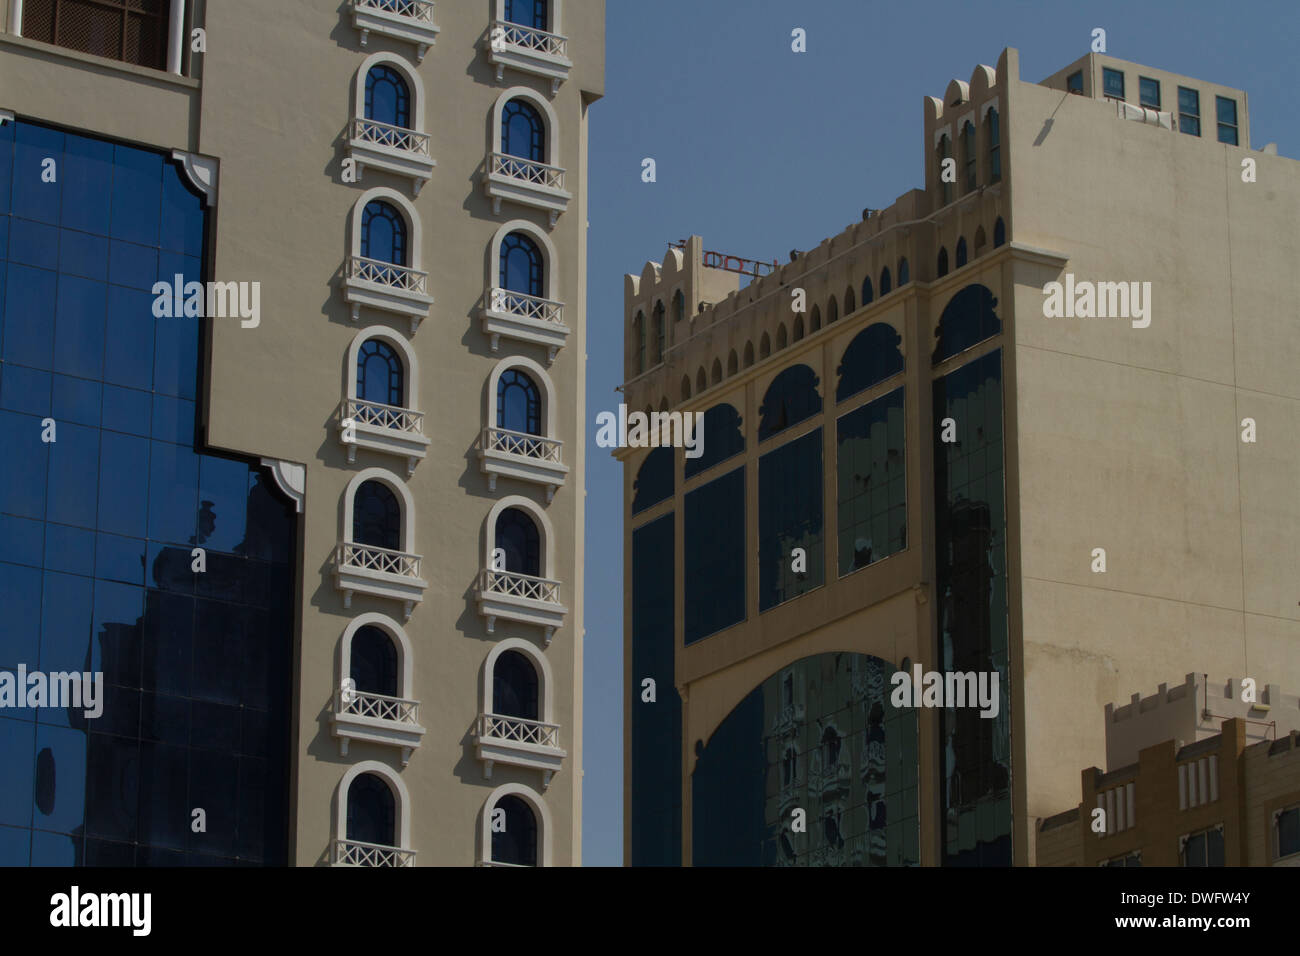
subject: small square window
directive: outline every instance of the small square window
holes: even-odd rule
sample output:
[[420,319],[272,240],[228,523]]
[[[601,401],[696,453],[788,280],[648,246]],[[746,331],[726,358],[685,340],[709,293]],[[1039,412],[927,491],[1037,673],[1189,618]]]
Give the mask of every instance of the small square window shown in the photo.
[[1067,92],[1074,93],[1082,94],[1083,90],[1083,75],[1082,71],[1076,71],[1067,78]]
[[1217,827],[1212,829],[1193,834],[1186,838],[1182,855],[1182,867],[1224,867],[1224,843],[1223,830]]
[[1201,136],[1199,102],[1199,95],[1198,91],[1179,86],[1178,91],[1179,129],[1184,133],[1197,136]]
[[1235,100],[1223,97],[1216,97],[1216,106],[1218,142],[1234,145],[1238,145],[1237,109]]
[[1148,77],[1139,77],[1140,106],[1157,110],[1161,109],[1161,94],[1159,81]]
[[1113,98],[1121,101],[1125,99],[1125,80],[1123,72],[1109,68],[1103,68],[1103,83],[1104,95],[1108,98]]

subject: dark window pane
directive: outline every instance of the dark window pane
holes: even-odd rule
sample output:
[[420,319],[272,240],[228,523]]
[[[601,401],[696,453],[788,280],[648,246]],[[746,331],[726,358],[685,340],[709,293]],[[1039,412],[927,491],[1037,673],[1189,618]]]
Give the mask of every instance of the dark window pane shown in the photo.
[[703,447],[698,457],[684,456],[684,477],[688,480],[698,474],[743,452],[745,448],[745,438],[740,414],[731,404],[721,403],[706,410],[702,422],[702,436]]
[[684,501],[685,566],[684,573],[684,642],[688,644],[745,619],[745,470],[743,466],[686,494]]
[[790,427],[816,415],[822,410],[822,399],[818,391],[819,380],[815,372],[806,365],[796,365],[783,370],[774,378],[764,394],[759,410],[760,419],[757,438],[762,441]]
[[1140,104],[1144,107],[1160,110],[1161,104],[1160,84],[1157,80],[1145,77],[1139,77],[1140,89]]
[[641,465],[634,480],[634,495],[631,509],[633,516],[656,504],[669,498],[674,494],[674,450],[665,446],[650,451]]
[[[759,611],[766,610],[822,585],[824,581],[824,555],[822,473],[822,432],[819,428],[762,456],[759,461]],[[802,560],[795,562],[794,549],[802,549]]]
[[938,341],[932,356],[932,364],[937,364],[1001,332],[1001,323],[995,311],[997,300],[987,288],[978,284],[971,284],[956,293],[943,310],[936,331]]
[[351,650],[350,675],[358,692],[383,695],[391,697],[400,697],[398,679],[398,658],[393,639],[382,629],[372,626],[366,626],[359,629],[352,637]]
[[906,548],[906,481],[904,388],[898,389],[843,416],[837,421],[838,503],[838,562],[840,575],[847,574]]
[[1125,85],[1123,72],[1109,68],[1103,68],[1103,83],[1104,95],[1122,100],[1125,98]]
[[508,795],[499,799],[493,809],[503,811],[504,827],[499,830],[494,827],[492,835],[492,861],[519,866],[537,866],[537,826],[534,812],[526,801],[514,795]]
[[493,671],[493,695],[492,704],[493,712],[500,715],[532,720],[540,719],[538,700],[538,680],[535,666],[525,655],[516,651],[504,651],[495,661]]
[[384,846],[397,846],[395,799],[387,782],[375,774],[364,773],[357,776],[349,786],[347,802],[346,839]]

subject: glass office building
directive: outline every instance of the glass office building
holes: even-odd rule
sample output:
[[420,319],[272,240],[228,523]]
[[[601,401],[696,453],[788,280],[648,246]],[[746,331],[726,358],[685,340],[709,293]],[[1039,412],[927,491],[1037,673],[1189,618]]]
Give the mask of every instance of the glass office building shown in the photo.
[[202,452],[197,426],[204,337],[201,317],[155,317],[153,285],[204,280],[210,216],[178,167],[165,154],[19,120],[0,123],[0,484],[0,671],[101,673],[102,714],[92,718],[81,708],[0,708],[0,865],[166,865],[283,864],[287,862],[293,575],[297,537],[293,510],[257,463]]

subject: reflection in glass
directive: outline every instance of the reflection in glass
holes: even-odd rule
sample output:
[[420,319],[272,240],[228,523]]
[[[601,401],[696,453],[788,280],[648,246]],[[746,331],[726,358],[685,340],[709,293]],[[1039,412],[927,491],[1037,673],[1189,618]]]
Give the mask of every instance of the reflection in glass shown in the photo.
[[904,389],[900,388],[841,417],[837,420],[838,564],[840,575],[847,574],[904,549],[906,545],[906,481]]
[[[765,611],[824,584],[822,430],[818,428],[763,455],[759,461],[759,611]],[[795,561],[794,549],[802,549],[802,561]]]

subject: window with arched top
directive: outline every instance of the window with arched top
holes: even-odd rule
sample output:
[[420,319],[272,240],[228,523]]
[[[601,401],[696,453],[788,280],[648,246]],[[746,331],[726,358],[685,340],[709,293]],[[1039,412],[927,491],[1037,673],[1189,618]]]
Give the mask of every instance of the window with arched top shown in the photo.
[[511,431],[542,436],[542,403],[540,391],[533,378],[519,368],[512,368],[503,372],[498,380],[497,393],[497,426]]
[[936,266],[936,277],[942,277],[948,274],[950,268],[949,261],[949,256],[946,247],[941,246],[937,257]]
[[[673,449],[667,446],[662,446],[651,450],[639,467],[633,485],[634,494],[631,509],[633,516],[673,496],[675,482]],[[689,388],[689,381],[685,385]]]
[[739,367],[739,360],[736,352],[733,348],[729,353],[726,372],[728,377],[733,376],[738,373]]
[[774,377],[764,393],[759,412],[758,439],[762,441],[819,413],[822,408],[822,399],[818,391],[819,379],[813,369],[806,365],[799,364],[784,369]]
[[364,108],[366,119],[405,129],[411,129],[411,94],[405,78],[394,68],[381,63],[371,67],[366,75]]
[[537,866],[537,821],[533,809],[526,800],[512,793],[498,799],[491,812],[505,825],[491,827],[491,860],[495,863],[515,866],[532,867]]
[[805,331],[804,324],[802,316],[796,316],[793,324],[792,341],[798,342],[804,337]]
[[366,625],[357,630],[351,637],[349,672],[355,692],[395,697],[402,697],[399,681],[399,661],[398,652],[390,635],[382,629],[373,625]]
[[994,107],[989,109],[987,116],[989,155],[990,182],[995,183],[1001,181],[1000,130],[1000,122],[998,110]]
[[656,301],[653,312],[655,348],[653,358],[653,364],[660,364],[664,359],[666,343],[665,310],[662,301]]
[[[952,150],[950,137],[945,133],[942,134],[936,147],[936,154],[938,178],[940,183],[943,206],[951,203],[953,199],[953,182],[945,174],[950,164],[945,161],[952,159]],[[884,295],[888,290],[882,288],[880,293]]]
[[869,276],[863,279],[861,296],[863,307],[873,301],[874,296],[872,283]]
[[529,236],[521,232],[510,232],[501,242],[499,264],[499,280],[501,289],[543,299],[546,294],[544,257],[537,243]]
[[546,127],[540,112],[534,105],[521,98],[514,98],[507,102],[502,111],[501,152],[507,155],[543,164],[547,162]]
[[743,368],[750,368],[754,363],[754,351],[752,342],[747,342],[744,349],[743,358]]
[[536,668],[527,655],[515,650],[506,650],[499,654],[493,664],[493,698],[491,702],[491,712],[498,715],[530,720],[540,720],[539,699],[539,682]]
[[371,402],[398,407],[405,407],[404,369],[403,363],[396,349],[387,342],[379,339],[367,339],[358,350],[356,373],[356,398],[361,401]]
[[674,293],[673,300],[673,315],[674,323],[682,321],[685,317],[685,303],[683,294],[679,289]]
[[348,841],[390,847],[399,845],[397,830],[396,800],[392,790],[386,780],[374,773],[360,773],[352,780],[347,793],[346,835]]
[[889,268],[885,266],[882,270],[879,283],[880,293],[883,296],[889,293],[892,288],[891,274]]
[[845,290],[844,297],[844,314],[849,315],[856,311],[856,305],[854,291],[851,285]]
[[396,494],[383,482],[371,479],[362,483],[356,491],[353,502],[353,516],[352,539],[354,543],[396,551],[402,550],[402,510]]
[[706,374],[704,367],[702,366],[697,370],[696,383],[696,392],[697,394],[704,391],[708,386]]
[[831,296],[828,303],[826,321],[828,325],[837,321],[839,317],[839,311],[838,304],[835,297]]
[[778,327],[775,340],[775,346],[778,351],[787,347],[788,343],[787,331],[783,322]]
[[996,248],[1004,244],[1006,240],[1006,229],[1002,218],[1000,216],[995,222],[993,242],[993,246]]
[[647,367],[646,360],[646,353],[647,335],[645,317],[639,310],[634,319],[634,329],[636,352],[636,374],[644,373]]
[[820,331],[822,325],[822,318],[819,306],[814,305],[810,314],[810,328],[812,332]]
[[698,458],[685,458],[683,468],[683,476],[686,481],[704,471],[743,452],[745,447],[745,437],[739,412],[731,404],[723,402],[706,409],[699,430],[702,452]]
[[906,284],[910,281],[910,272],[908,260],[905,257],[899,260],[898,269],[898,283],[900,287]]
[[512,23],[544,31],[549,30],[548,5],[548,0],[505,0],[505,6],[504,15],[506,20]]
[[495,547],[504,553],[504,568],[497,568],[507,572],[538,577],[542,575],[540,543],[540,534],[533,518],[520,508],[510,507],[503,510],[496,520],[495,535]]
[[955,258],[955,267],[960,268],[966,264],[968,260],[967,247],[966,241],[964,237],[960,237],[956,245]]
[[884,322],[876,322],[857,333],[843,352],[837,371],[839,377],[834,400],[841,402],[903,371],[904,367],[904,358],[900,349],[902,339],[897,330]]
[[987,239],[985,231],[981,224],[976,231],[974,241],[974,254],[977,258],[984,252],[987,245]]
[[407,260],[407,246],[406,223],[400,212],[389,203],[381,200],[374,200],[366,204],[362,218],[360,255],[365,258],[405,267],[409,264]]
[[975,136],[975,128],[972,122],[968,120],[963,123],[962,131],[963,153],[965,165],[965,188],[967,192],[974,190],[977,184],[977,170]]
[[682,402],[688,400],[691,396],[691,383],[689,375],[687,375],[682,377],[680,393]]
[[717,385],[721,382],[723,377],[722,366],[720,360],[715,358],[712,365],[711,372],[711,384]]
[[770,356],[771,350],[771,345],[769,336],[767,332],[764,332],[760,341],[759,357],[760,359],[765,359]]

